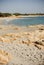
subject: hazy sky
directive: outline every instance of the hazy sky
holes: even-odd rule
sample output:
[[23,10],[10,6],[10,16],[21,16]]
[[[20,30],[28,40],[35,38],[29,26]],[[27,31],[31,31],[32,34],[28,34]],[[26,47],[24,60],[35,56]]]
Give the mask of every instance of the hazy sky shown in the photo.
[[14,12],[27,13],[44,13],[44,0],[0,0],[0,12]]

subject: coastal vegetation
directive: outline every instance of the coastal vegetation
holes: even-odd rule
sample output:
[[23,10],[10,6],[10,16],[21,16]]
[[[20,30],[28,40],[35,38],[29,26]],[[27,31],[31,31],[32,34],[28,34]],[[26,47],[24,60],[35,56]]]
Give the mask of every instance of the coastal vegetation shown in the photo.
[[12,15],[9,13],[1,13],[0,11],[0,17],[7,17]]
[[0,17],[8,17],[13,15],[17,16],[21,15],[24,16],[35,15],[44,15],[44,13],[27,13],[29,14],[25,13],[24,14],[20,13],[4,13],[0,12]]

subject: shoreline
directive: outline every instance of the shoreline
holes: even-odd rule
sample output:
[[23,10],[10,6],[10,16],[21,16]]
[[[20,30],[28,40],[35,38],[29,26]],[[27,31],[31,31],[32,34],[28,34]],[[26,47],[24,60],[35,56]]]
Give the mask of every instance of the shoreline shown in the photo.
[[14,16],[6,17],[0,17],[0,20],[5,20],[10,21],[8,20],[18,19],[28,17],[39,17],[44,16],[44,15],[32,15],[24,16],[20,15],[18,16],[12,15]]

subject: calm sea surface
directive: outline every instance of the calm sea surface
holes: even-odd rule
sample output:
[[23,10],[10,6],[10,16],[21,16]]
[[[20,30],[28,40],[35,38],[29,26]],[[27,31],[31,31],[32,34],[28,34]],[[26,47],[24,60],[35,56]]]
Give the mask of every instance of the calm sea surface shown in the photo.
[[24,26],[33,25],[40,24],[44,24],[44,16],[40,16],[42,17],[28,17],[17,19],[13,20],[8,22],[8,24],[11,24],[20,26]]

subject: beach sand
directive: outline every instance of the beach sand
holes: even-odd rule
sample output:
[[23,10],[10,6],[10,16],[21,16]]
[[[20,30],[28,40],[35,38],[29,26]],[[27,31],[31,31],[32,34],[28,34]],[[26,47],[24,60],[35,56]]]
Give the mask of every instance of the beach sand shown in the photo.
[[[0,61],[0,65],[44,65],[44,25],[37,25],[25,26],[19,27],[21,26],[7,25],[0,25],[0,50],[2,51],[3,49],[3,52],[0,52],[0,56],[1,54],[0,58],[1,58],[2,55],[2,59],[0,59]],[[8,59],[8,55],[9,56],[11,59]],[[5,50],[5,55],[4,53]],[[0,21],[1,23],[1,19]],[[7,57],[6,55],[7,53]],[[11,58],[11,57],[12,57],[13,58]],[[5,58],[5,59],[4,60],[4,58]],[[6,62],[5,63],[5,61],[6,61]]]

